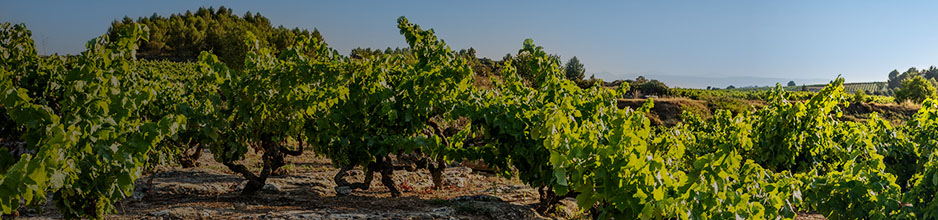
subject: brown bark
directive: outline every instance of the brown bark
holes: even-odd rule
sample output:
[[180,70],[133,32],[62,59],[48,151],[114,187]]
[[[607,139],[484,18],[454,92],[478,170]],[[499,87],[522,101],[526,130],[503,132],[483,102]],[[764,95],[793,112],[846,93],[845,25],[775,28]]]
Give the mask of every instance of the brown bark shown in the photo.
[[306,145],[301,139],[298,135],[296,138],[295,138],[298,143],[298,149],[296,150],[292,150],[285,147],[282,147],[281,150],[284,154],[292,156],[299,156],[303,153],[305,145]]
[[[198,160],[201,156],[202,152],[202,148],[203,146],[194,142],[190,142],[189,147],[181,153],[179,160],[180,165],[184,168],[188,168],[197,167],[200,165]],[[191,148],[195,147],[195,152],[188,154],[188,149],[193,149]]]
[[361,189],[366,190],[370,188],[370,184],[374,178],[374,173],[377,172],[382,175],[381,182],[389,191],[393,197],[398,197],[402,194],[399,189],[398,190],[393,180],[394,165],[390,163],[390,157],[378,157],[375,162],[370,163],[367,169],[365,169],[365,180],[357,183],[351,183],[344,179],[347,175],[347,173],[355,166],[345,166],[334,176],[334,180],[337,185],[337,188],[343,186],[347,186],[351,189]]
[[[365,178],[363,182],[354,183],[350,183],[343,178],[348,175],[348,171],[355,167],[351,165],[347,166],[341,168],[339,172],[334,176],[334,182],[339,186],[348,186],[352,189],[361,189],[366,190],[370,188],[370,184],[373,180],[374,175],[374,169],[367,168],[364,170]],[[368,166],[373,168],[373,165]]]
[[262,156],[263,160],[263,169],[257,176],[249,170],[244,165],[236,164],[233,162],[226,162],[222,164],[226,165],[232,171],[242,175],[248,182],[242,192],[243,195],[251,195],[262,189],[266,182],[267,178],[271,175],[273,171],[285,165],[282,152],[280,151],[281,145],[272,143],[268,140],[262,140],[261,144],[264,151]]
[[579,193],[572,191],[570,191],[563,195],[559,195],[554,192],[549,186],[543,186],[538,188],[539,198],[539,202],[537,206],[536,210],[541,213],[548,213],[554,209],[555,205],[559,203],[563,199],[571,197],[576,197]]
[[[442,174],[444,170],[446,165],[443,156],[439,156],[436,160],[437,160],[437,164],[433,166],[432,161],[428,161],[428,169],[430,172],[432,180],[434,184],[434,189],[438,190],[443,188],[443,179]],[[431,126],[434,130],[437,136],[438,136],[442,139],[444,146],[450,146],[448,139],[439,125],[435,122],[431,120],[427,120],[427,124]]]
[[376,163],[378,165],[378,169],[382,175],[382,182],[385,187],[390,191],[392,197],[398,197],[402,194],[397,188],[392,178],[394,169],[393,164],[391,164],[389,157],[384,157],[383,159],[379,157]]

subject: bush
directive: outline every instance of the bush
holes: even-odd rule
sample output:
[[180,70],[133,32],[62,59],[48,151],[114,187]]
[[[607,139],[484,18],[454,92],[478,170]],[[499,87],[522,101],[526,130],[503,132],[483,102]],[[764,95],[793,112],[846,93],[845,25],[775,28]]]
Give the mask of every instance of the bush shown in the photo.
[[641,94],[648,95],[655,95],[659,96],[670,95],[668,86],[661,82],[657,80],[652,80],[647,82],[635,85],[632,90],[631,93],[635,94],[636,91]]
[[714,111],[721,109],[727,110],[735,114],[741,113],[742,112],[746,112],[750,110],[751,105],[743,99],[731,97],[717,97],[707,100],[710,108]]
[[934,85],[923,77],[919,75],[910,78],[906,79],[901,82],[901,86],[895,93],[896,101],[901,103],[902,101],[909,100],[918,103],[928,98],[936,97],[936,89]]
[[864,103],[870,101],[869,99],[870,99],[866,92],[863,90],[857,90],[854,94],[853,98],[853,102],[856,103]]

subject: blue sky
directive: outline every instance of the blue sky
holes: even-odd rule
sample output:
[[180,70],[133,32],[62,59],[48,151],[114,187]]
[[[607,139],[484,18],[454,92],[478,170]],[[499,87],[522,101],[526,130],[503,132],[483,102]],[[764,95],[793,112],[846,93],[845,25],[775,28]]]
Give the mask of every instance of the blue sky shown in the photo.
[[938,65],[938,2],[933,1],[675,1],[510,1],[506,3],[493,1],[159,1],[2,1],[0,5],[0,22],[26,23],[32,31],[40,53],[77,53],[83,49],[84,42],[105,32],[111,21],[127,16],[135,18],[156,13],[163,15],[194,10],[201,6],[227,6],[240,15],[246,11],[259,12],[269,18],[273,24],[287,27],[318,28],[331,46],[345,53],[356,47],[405,47],[405,42],[396,29],[396,17],[403,16],[425,28],[431,28],[454,49],[474,47],[479,55],[496,59],[519,50],[524,39],[529,38],[564,60],[576,55],[586,66],[588,72],[609,80],[645,75],[709,77],[761,77],[785,79],[828,80],[842,74],[849,81],[884,81],[890,70]]

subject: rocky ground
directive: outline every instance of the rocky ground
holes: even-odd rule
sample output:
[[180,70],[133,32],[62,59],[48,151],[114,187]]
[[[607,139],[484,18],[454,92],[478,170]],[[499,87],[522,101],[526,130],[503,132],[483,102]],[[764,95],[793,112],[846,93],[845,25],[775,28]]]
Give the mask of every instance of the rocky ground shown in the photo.
[[[193,168],[164,167],[154,174],[145,176],[137,180],[137,187],[133,195],[117,204],[117,214],[107,215],[107,219],[532,219],[577,218],[574,200],[563,201],[564,207],[548,216],[538,214],[533,208],[538,196],[536,191],[517,180],[511,180],[486,172],[474,171],[464,165],[445,169],[444,190],[432,190],[432,182],[427,171],[395,171],[394,179],[403,193],[401,197],[391,198],[387,188],[380,184],[380,175],[376,175],[369,190],[353,190],[349,195],[341,196],[336,194],[333,178],[338,171],[328,159],[319,158],[310,153],[297,157],[289,157],[290,164],[284,167],[285,174],[270,178],[262,191],[252,196],[241,196],[239,188],[245,184],[243,178],[231,172],[223,165],[216,162],[206,152],[199,161],[201,166]],[[30,210],[21,211],[21,218],[32,219],[61,218],[52,204],[41,207],[42,211]],[[350,172],[349,181],[362,181],[365,175],[359,168]],[[249,154],[248,158],[258,158]]]
[[[163,167],[157,172],[137,180],[137,187],[133,195],[117,204],[117,214],[107,215],[106,219],[577,219],[588,218],[578,211],[573,200],[564,200],[556,210],[543,216],[533,209],[538,197],[537,191],[514,179],[508,179],[489,173],[462,166],[446,168],[443,190],[433,190],[429,173],[425,170],[412,172],[396,170],[394,180],[402,191],[402,197],[391,198],[389,192],[380,182],[380,175],[376,175],[369,190],[353,190],[348,196],[337,195],[333,178],[338,170],[327,160],[308,153],[298,157],[289,157],[290,164],[284,167],[285,174],[270,178],[262,191],[252,196],[242,196],[239,190],[245,183],[243,179],[212,159],[210,154],[204,154],[200,160],[201,166],[193,168]],[[50,203],[39,210],[21,209],[21,218],[30,219],[62,218]],[[350,181],[361,181],[365,176],[359,168],[351,172]],[[799,219],[825,219],[818,215],[810,215]],[[255,164],[254,169],[258,169],[257,162],[249,160],[246,164]],[[258,158],[249,154],[248,158]]]

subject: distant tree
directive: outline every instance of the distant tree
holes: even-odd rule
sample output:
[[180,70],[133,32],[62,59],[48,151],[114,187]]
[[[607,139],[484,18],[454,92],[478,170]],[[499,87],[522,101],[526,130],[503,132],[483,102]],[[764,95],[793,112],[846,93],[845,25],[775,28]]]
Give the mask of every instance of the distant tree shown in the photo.
[[901,74],[896,70],[894,70],[889,73],[888,78],[887,84],[888,84],[887,88],[890,89],[894,89],[898,88],[901,84],[902,79],[899,78],[899,74]]
[[[529,69],[531,65],[527,65],[527,63],[534,62],[534,56],[525,51],[521,50],[516,55],[508,54],[503,58],[503,62],[511,59],[512,66],[515,67],[516,72],[525,82],[525,84],[530,86],[535,78],[536,74],[533,70]],[[559,65],[561,61],[559,56],[555,54],[552,54],[547,57],[551,60],[550,61]]]
[[316,40],[324,41],[324,38],[318,30],[319,29],[314,28],[313,32],[312,33],[313,38],[318,39]]
[[506,54],[504,57],[503,55],[502,62],[510,60],[513,60],[513,55],[510,53]]
[[934,67],[936,66],[932,66],[928,68],[930,69],[924,71],[924,77],[928,79],[934,79],[938,80],[938,68]]
[[[919,71],[918,69],[914,67],[910,67],[908,70],[900,74],[898,74],[898,72],[894,70],[894,71],[890,73],[890,78],[888,82],[890,90],[891,89],[896,89],[901,86],[902,81],[917,76],[923,75],[923,72]],[[896,75],[896,78],[891,76]]]
[[595,75],[592,75],[588,78],[590,79],[583,79],[575,81],[577,85],[581,88],[589,88],[597,85],[601,85],[602,84],[597,84],[597,82],[601,82],[600,80],[595,78]]
[[648,95],[669,95],[669,89],[667,85],[657,80],[650,80],[648,82],[636,85],[634,88],[638,90],[643,94]]
[[639,84],[640,84],[648,82],[648,80],[643,76],[639,76],[635,79],[634,83]]
[[901,82],[901,86],[895,93],[895,97],[898,103],[907,100],[915,102],[920,102],[927,98],[934,98],[936,95],[936,89],[934,83],[927,80],[920,75],[916,75],[912,77]]
[[808,89],[804,83],[802,86],[801,92],[802,91],[808,91]]
[[[488,76],[494,73],[497,65],[488,58],[481,58],[481,59],[477,57],[477,52],[474,48],[470,47],[471,48],[460,50],[457,54],[461,57],[465,58],[476,74],[480,76]],[[505,56],[507,61],[509,59],[510,54]]]
[[735,89],[736,87],[732,85],[730,85],[725,89]]
[[583,80],[585,76],[585,69],[583,64],[579,60],[575,55],[565,65],[565,76],[568,80],[577,81]]
[[797,86],[797,84],[793,81],[789,81],[787,84],[787,86],[792,87]]
[[317,30],[310,31],[297,28],[290,29],[282,27],[272,27],[269,19],[258,13],[247,12],[242,16],[235,15],[231,8],[221,7],[216,10],[212,7],[206,8],[202,7],[195,12],[187,11],[183,14],[172,14],[165,18],[155,13],[148,17],[140,17],[135,20],[128,17],[113,21],[108,30],[108,36],[115,40],[121,27],[136,23],[145,24],[150,30],[150,35],[148,41],[141,41],[137,50],[137,57],[144,59],[177,60],[194,60],[201,51],[211,51],[222,61],[233,68],[239,69],[243,63],[244,57],[248,49],[244,42],[250,32],[261,47],[268,47],[276,51],[280,51],[293,44],[298,37],[306,38],[313,37],[321,41],[322,37]]

